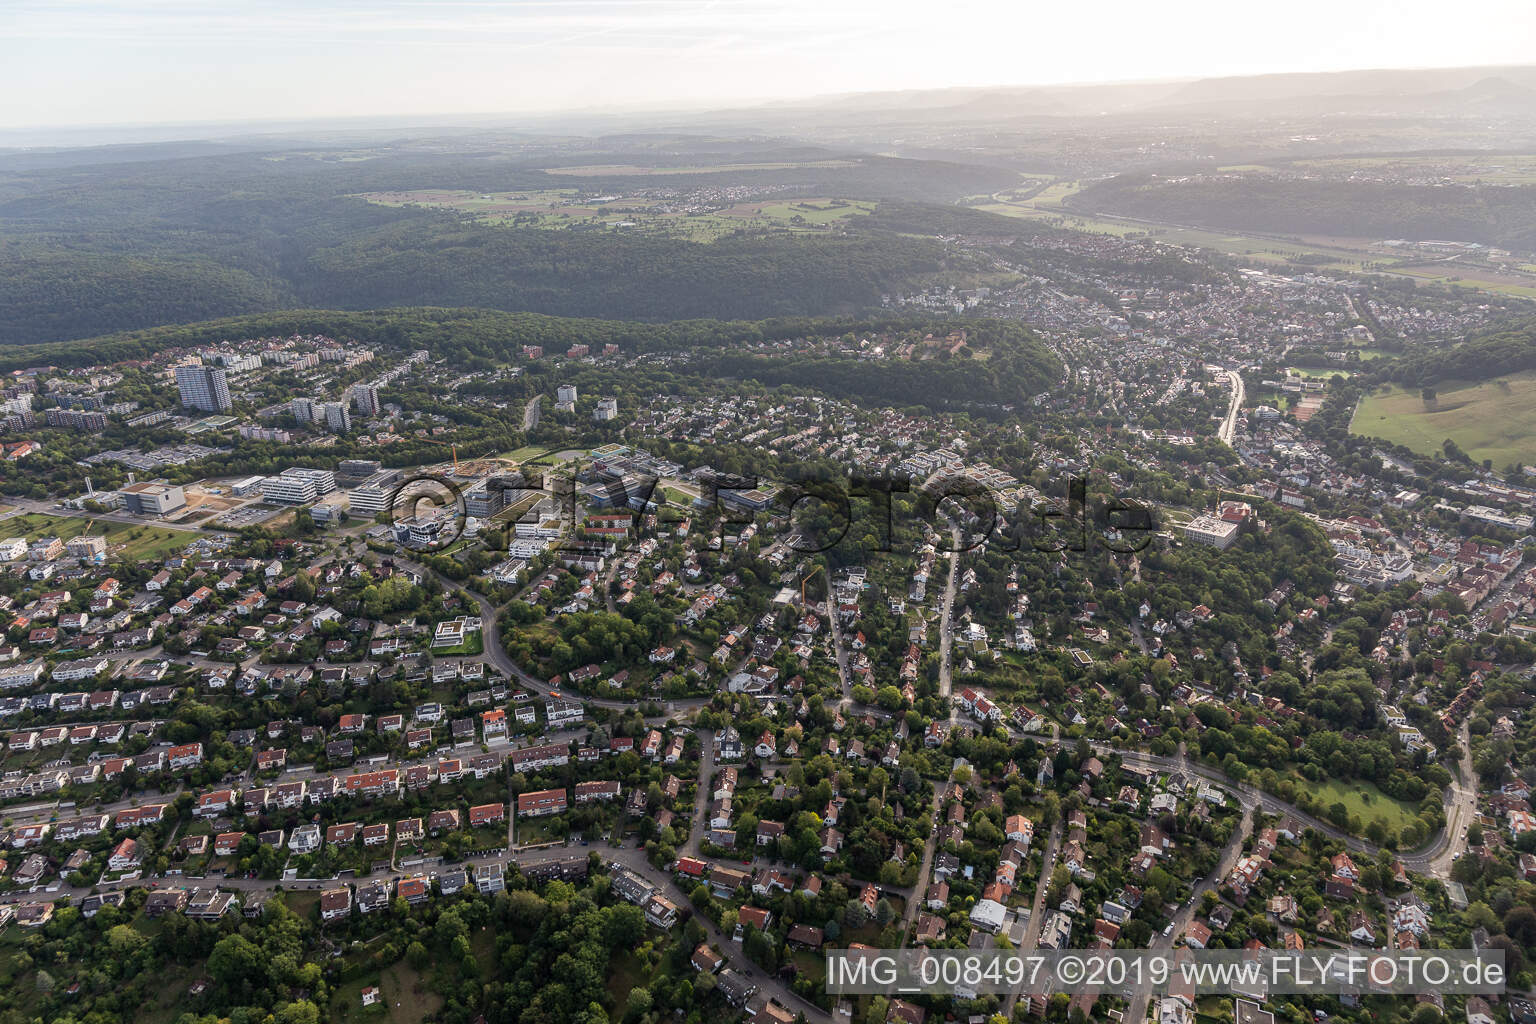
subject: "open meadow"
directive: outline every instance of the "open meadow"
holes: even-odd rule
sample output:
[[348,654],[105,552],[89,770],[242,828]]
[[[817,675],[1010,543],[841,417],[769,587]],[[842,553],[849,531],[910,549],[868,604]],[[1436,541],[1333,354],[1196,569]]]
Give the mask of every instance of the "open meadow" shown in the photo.
[[1419,391],[1397,387],[1365,396],[1356,411],[1350,429],[1357,434],[1378,437],[1426,454],[1441,452],[1444,440],[1450,438],[1475,460],[1491,459],[1499,469],[1509,462],[1536,462],[1536,373],[1526,372],[1475,384],[1441,384],[1433,402],[1427,403]]

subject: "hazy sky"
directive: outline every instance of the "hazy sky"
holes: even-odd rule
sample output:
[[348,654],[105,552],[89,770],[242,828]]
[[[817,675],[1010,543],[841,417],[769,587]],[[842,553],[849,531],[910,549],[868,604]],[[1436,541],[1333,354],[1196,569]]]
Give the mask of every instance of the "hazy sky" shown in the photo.
[[1385,0],[1293,0],[1262,4],[1228,0],[756,0],[270,0],[264,3],[187,0],[0,0],[0,126],[138,123],[359,115],[512,112],[667,104],[709,105],[740,100],[915,87],[1099,81],[1354,68],[1536,63],[1536,16],[1529,0]]

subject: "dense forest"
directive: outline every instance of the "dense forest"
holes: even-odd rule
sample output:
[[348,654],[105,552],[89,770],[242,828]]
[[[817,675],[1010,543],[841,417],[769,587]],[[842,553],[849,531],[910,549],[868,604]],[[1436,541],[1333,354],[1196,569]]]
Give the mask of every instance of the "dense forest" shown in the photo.
[[935,241],[890,235],[850,238],[751,236],[724,239],[712,244],[609,233],[589,234],[471,224],[433,225],[406,224],[314,253],[295,288],[303,304],[369,308],[397,304],[463,305],[532,310],[559,315],[654,320],[703,317],[742,318],[850,312],[879,305],[880,296],[916,276],[940,271],[945,265],[942,247]]
[[1165,222],[1290,235],[1313,234],[1386,239],[1446,239],[1528,250],[1536,247],[1536,188],[1483,186],[1443,187],[1281,177],[1254,174],[1165,179],[1150,174],[1122,175],[1086,188],[1067,201],[1077,210],[1117,214]]
[[[971,343],[959,356],[918,362],[897,360],[881,361],[831,357],[787,360],[738,354],[723,354],[713,365],[711,375],[723,378],[752,379],[768,386],[790,385],[798,389],[815,389],[846,398],[891,406],[924,406],[937,409],[976,405],[1016,405],[1047,389],[1061,373],[1059,362],[1023,325],[1010,321],[980,321],[970,324]],[[968,356],[970,346],[987,350],[988,359],[977,359]]]
[[1536,368],[1536,318],[1527,320],[1472,339],[1458,346],[1417,350],[1387,364],[1382,375],[1384,379],[1410,386],[1422,387],[1448,380],[1478,381],[1494,376]]
[[[114,161],[112,148],[83,152],[72,162],[58,154],[0,156],[0,344],[39,343],[243,313],[310,307],[365,309],[391,305],[463,305],[620,319],[741,318],[847,313],[878,305],[881,294],[952,263],[935,235],[954,225],[955,214],[923,213],[925,205],[1005,187],[1013,176],[997,169],[940,162],[755,147],[746,159],[819,160],[815,165],[665,174],[666,192],[728,189],[777,197],[830,195],[903,202],[846,238],[747,231],[712,244],[673,239],[490,226],[448,211],[372,205],[358,193],[431,187],[480,191],[579,188],[587,195],[657,188],[658,176],[639,173],[571,176],[549,173],[552,164],[632,165],[667,161],[707,165],[744,155],[673,144],[666,153],[528,146],[511,140],[475,145],[460,139],[436,153],[403,145],[324,153],[303,150],[191,155],[182,147],[130,148]],[[964,210],[973,225],[988,216]]]
[[[365,311],[291,310],[117,333],[100,337],[0,351],[0,373],[41,364],[67,368],[145,358],[159,351],[245,339],[319,333],[361,345],[427,350],[469,370],[488,369],[509,359],[521,361],[521,346],[536,345],[553,354],[579,342],[596,348],[611,343],[629,349],[648,351],[720,348],[775,339],[933,330],[935,321],[918,316],[772,318],[759,321],[682,320],[664,324],[561,317],[487,309],[454,309],[427,307]],[[1023,327],[1008,321],[944,319],[945,330],[967,329],[978,344],[999,344],[1005,358],[991,373],[1040,388],[1060,371],[1053,356]],[[974,382],[976,365],[957,361],[967,381]]]
[[[655,1010],[699,1023],[726,1006],[713,991],[714,975],[697,976],[687,959],[706,932],[690,920],[677,938],[649,934],[642,911],[611,895],[609,875],[595,874],[579,885],[551,880],[536,891],[514,866],[507,891],[490,898],[451,893],[417,911],[398,898],[385,911],[322,927],[312,901],[293,900],[308,909],[296,914],[282,898],[269,899],[255,920],[236,913],[216,922],[190,920],[178,912],[152,919],[143,913],[147,889],[130,889],[123,908],[108,906],[89,919],[74,907],[61,908],[47,925],[9,943],[0,967],[9,997],[0,1011],[2,1024],[41,1020],[86,1024],[140,1018],[190,1024],[315,1024],[322,1020],[384,1020],[383,1007],[360,1011],[359,991],[382,977],[411,979],[401,986],[436,1020],[457,1024],[473,1021],[602,1024]],[[621,964],[647,982],[612,992],[608,981]]]

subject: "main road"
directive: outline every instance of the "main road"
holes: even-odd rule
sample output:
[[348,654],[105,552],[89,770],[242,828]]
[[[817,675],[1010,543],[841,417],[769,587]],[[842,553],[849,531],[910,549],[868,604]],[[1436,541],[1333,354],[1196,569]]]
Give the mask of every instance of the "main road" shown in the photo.
[[1237,417],[1242,407],[1245,395],[1244,385],[1241,373],[1237,370],[1225,370],[1222,374],[1232,386],[1232,395],[1228,411],[1218,432],[1218,439],[1230,447],[1234,442]]

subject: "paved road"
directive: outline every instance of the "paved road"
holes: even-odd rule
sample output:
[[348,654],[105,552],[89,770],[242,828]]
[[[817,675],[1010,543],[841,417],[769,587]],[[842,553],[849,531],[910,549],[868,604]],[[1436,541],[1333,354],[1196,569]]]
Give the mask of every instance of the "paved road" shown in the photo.
[[[482,594],[460,584],[405,556],[395,555],[393,561],[425,575],[433,576],[445,586],[466,596],[477,604],[482,622],[483,657],[521,685],[545,698],[555,691],[548,681],[533,675],[525,670],[508,655],[501,641],[498,607]],[[630,700],[596,697],[572,694],[587,705],[616,709],[629,709],[637,706],[637,702]],[[708,698],[695,697],[666,702],[670,708],[688,710],[708,703]]]
[[[1253,810],[1251,806],[1246,808],[1243,817],[1225,846],[1214,870],[1193,888],[1191,896],[1173,915],[1171,928],[1153,937],[1148,946],[1150,950],[1165,952],[1170,950],[1192,921],[1205,892],[1216,890],[1238,861],[1244,843],[1253,830]],[[1139,991],[1132,995],[1124,1017],[1125,1021],[1138,1024],[1146,1019],[1151,992]]]
[[956,721],[956,712],[950,699],[952,687],[953,617],[954,604],[957,592],[957,574],[959,559],[959,550],[963,541],[961,531],[956,527],[951,530],[951,549],[948,554],[949,566],[940,611],[940,655],[939,688],[940,696],[950,708],[950,723]]
[[[1245,809],[1257,807],[1267,814],[1293,816],[1305,826],[1344,843],[1349,850],[1375,857],[1379,847],[1252,785],[1235,781],[1219,770],[1202,763],[1180,758],[1171,758],[1095,744],[1099,753],[1120,755],[1124,762],[1168,770],[1181,771],[1217,784],[1232,794]],[[1429,844],[1416,850],[1396,853],[1397,857],[1409,871],[1447,876],[1450,862],[1458,844],[1463,844],[1459,831],[1451,832],[1453,816],[1457,821],[1469,821],[1476,803],[1475,776],[1471,785],[1453,785],[1448,796],[1447,826]]]
[[714,770],[714,733],[709,730],[698,733],[701,747],[692,820],[689,824],[689,837],[679,853],[683,856],[697,856],[707,824],[708,805],[711,791],[710,786]]
[[[830,1024],[832,1016],[747,960],[738,945],[708,918],[696,913],[695,918],[706,931],[710,940],[736,971],[750,978],[761,990],[753,1003],[754,1009],[771,996],[794,1012],[803,1012],[809,1022]],[[316,890],[334,888],[346,883],[339,880],[282,880],[241,878],[219,878],[197,879],[179,876],[151,880],[159,889],[212,885],[248,895],[286,890]],[[515,864],[522,869],[556,863],[570,863],[585,860],[593,850],[579,847],[546,848],[515,850],[489,856],[467,859],[452,866],[468,869],[481,864],[500,863],[504,867]],[[661,889],[670,889],[680,906],[686,906],[686,894],[673,885],[672,877],[649,863],[643,849],[628,847],[594,849],[604,861],[624,867]],[[75,903],[92,891],[88,888],[80,889],[62,884],[56,891],[36,894],[11,893],[0,898],[0,903],[14,903],[40,899],[51,902],[67,896]],[[367,882],[386,880],[392,885],[401,878],[420,876],[423,872],[419,869],[369,875]],[[145,887],[145,880],[106,889]]]
[[59,507],[55,502],[9,497],[3,500],[18,511],[6,516],[28,513],[42,514],[60,518],[82,518],[105,522],[135,526],[151,526],[192,533],[202,533],[204,528],[194,523],[168,521],[157,517],[136,515],[124,512],[109,512],[103,513]]
[[1451,866],[1467,848],[1465,832],[1477,815],[1477,776],[1470,751],[1470,739],[1468,723],[1464,721],[1457,734],[1462,753],[1459,762],[1459,777],[1454,779],[1449,789],[1446,811],[1446,825],[1427,846],[1415,852],[1412,858],[1404,857],[1404,864],[1413,870],[1431,873],[1443,878],[1449,877]]
[[[1051,828],[1042,856],[1041,868],[1026,930],[1020,949],[1025,952],[1037,950],[1046,910],[1046,897],[1055,863],[1063,836],[1063,824],[1059,816]],[[1010,993],[1004,1001],[1003,1012],[1011,1021],[1014,1008],[1021,997],[1023,984],[1020,988]]]
[[[954,540],[946,586],[940,606],[940,634],[941,656],[939,684],[941,698],[950,709],[950,723],[955,721],[955,710],[950,700],[951,678],[950,664],[952,632],[951,624],[956,588],[956,572],[960,542],[960,532],[956,528],[953,532]],[[931,812],[933,827],[924,845],[918,875],[906,908],[902,942],[904,947],[924,897],[932,864],[936,853],[936,845],[941,823],[941,811],[944,791],[953,777],[952,770],[942,785],[936,786]]]
[[1225,445],[1232,446],[1235,436],[1236,419],[1244,400],[1244,385],[1241,373],[1235,370],[1224,372],[1225,377],[1232,387],[1232,396],[1228,411],[1218,432],[1218,437]]

